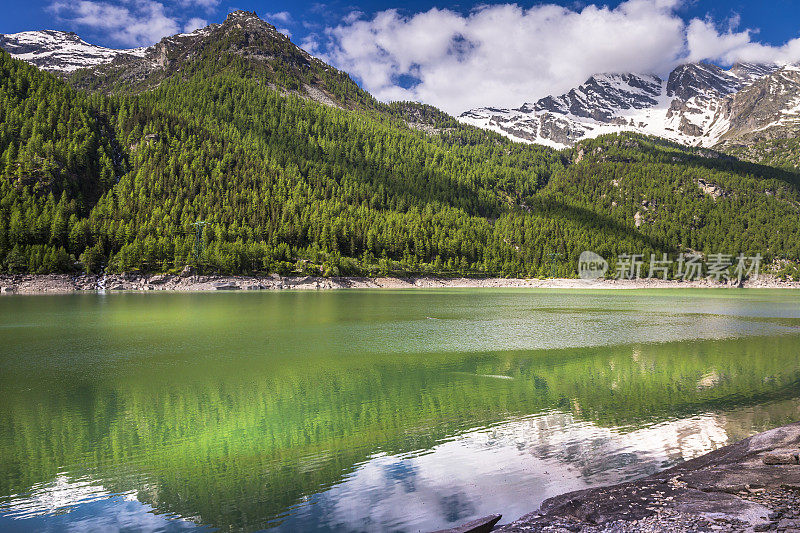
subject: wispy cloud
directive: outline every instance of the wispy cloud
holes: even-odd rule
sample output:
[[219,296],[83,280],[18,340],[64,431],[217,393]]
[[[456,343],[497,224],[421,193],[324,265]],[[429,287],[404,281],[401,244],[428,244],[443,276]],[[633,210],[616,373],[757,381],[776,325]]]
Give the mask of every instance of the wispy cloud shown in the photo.
[[342,22],[345,24],[351,24],[360,19],[365,15],[362,11],[354,10],[349,13],[343,18]]
[[111,40],[121,45],[132,46],[149,45],[168,35],[180,32],[180,26],[176,19],[167,15],[163,4],[150,0],[134,0],[125,2],[121,5],[89,0],[57,0],[49,5],[48,10],[64,21],[75,27],[86,27],[104,33]]
[[204,9],[207,11],[211,11],[215,8],[220,4],[220,0],[179,0],[178,2],[181,6],[186,8],[191,7],[199,7]]

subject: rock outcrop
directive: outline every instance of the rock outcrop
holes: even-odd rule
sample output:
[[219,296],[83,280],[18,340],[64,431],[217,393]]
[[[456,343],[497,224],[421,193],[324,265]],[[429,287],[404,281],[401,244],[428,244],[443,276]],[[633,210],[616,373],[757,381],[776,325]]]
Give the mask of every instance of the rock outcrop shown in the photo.
[[577,491],[546,500],[537,511],[497,530],[505,533],[540,531],[755,531],[780,530],[797,531],[800,526],[800,463],[800,422],[760,434],[689,461],[657,474],[638,480],[613,486]]

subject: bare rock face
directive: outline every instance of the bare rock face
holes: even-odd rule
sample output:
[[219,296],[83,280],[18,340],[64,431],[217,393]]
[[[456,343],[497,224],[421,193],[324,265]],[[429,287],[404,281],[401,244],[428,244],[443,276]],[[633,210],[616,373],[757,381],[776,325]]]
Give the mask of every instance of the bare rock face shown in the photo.
[[[582,85],[559,97],[545,97],[531,107],[536,111],[547,111],[594,119],[599,122],[613,122],[616,110],[642,109],[656,105],[662,89],[662,80],[656,76],[629,74],[606,74],[592,76]],[[530,110],[530,106],[526,104],[520,110]]]
[[722,137],[723,143],[733,143],[746,144],[763,140],[794,138],[800,134],[800,67],[788,66],[778,70],[759,80],[728,98],[725,103],[727,116],[730,116],[730,128]]
[[593,138],[603,134],[628,131],[653,135],[690,146],[712,147],[731,142],[750,143],[765,139],[794,137],[800,133],[800,68],[791,66],[738,64],[727,70],[704,62],[677,66],[666,80],[647,74],[596,74],[581,85],[559,96],[549,96],[514,109],[483,108],[466,111],[458,118],[463,122],[499,132],[513,139],[563,148],[573,146],[582,139]]
[[800,464],[800,457],[797,455],[800,453],[800,449],[796,450],[777,450],[771,453],[764,454],[762,460],[765,465],[796,465]]
[[[720,530],[766,530],[782,518],[782,513],[772,511],[773,506],[765,497],[759,501],[754,495],[770,492],[800,489],[800,465],[797,460],[800,449],[800,422],[763,433],[689,461],[665,471],[639,480],[613,486],[577,491],[546,500],[539,510],[499,529],[504,532],[541,531],[578,531],[635,531],[638,523],[659,528],[659,521],[677,519],[716,522]],[[797,498],[789,492],[787,498]],[[562,524],[562,529],[553,525]],[[660,527],[668,526],[666,521]]]
[[667,82],[666,89],[667,96],[685,101],[697,96],[712,94],[718,96],[724,96],[737,92],[748,83],[749,79],[739,75],[735,70],[727,71],[715,65],[703,63],[681,65],[672,71]]

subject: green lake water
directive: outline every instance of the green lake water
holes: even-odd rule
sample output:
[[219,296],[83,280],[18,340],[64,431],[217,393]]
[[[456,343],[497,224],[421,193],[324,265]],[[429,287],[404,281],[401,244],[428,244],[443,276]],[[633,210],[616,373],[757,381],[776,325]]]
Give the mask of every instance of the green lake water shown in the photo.
[[544,290],[413,290],[407,291],[273,292],[209,294],[100,294],[0,297],[0,530],[5,531],[394,531],[425,531],[452,526],[478,516],[502,512],[505,523],[535,509],[546,498],[567,491],[641,477],[763,430],[800,420],[800,292],[757,290],[572,291]]

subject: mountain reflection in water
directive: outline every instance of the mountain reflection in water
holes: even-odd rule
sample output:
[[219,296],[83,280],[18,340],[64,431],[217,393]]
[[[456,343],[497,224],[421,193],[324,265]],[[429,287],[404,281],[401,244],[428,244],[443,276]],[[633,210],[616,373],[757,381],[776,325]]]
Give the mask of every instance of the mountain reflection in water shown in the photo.
[[[503,513],[505,522],[535,509],[543,499],[566,491],[640,477],[762,430],[796,420],[800,401],[800,304],[784,291],[464,291],[386,292],[310,294],[132,295],[0,299],[0,405],[0,529],[15,531],[103,529],[136,531],[202,529],[301,531],[416,531],[446,527],[480,515]],[[504,346],[500,339],[492,324],[508,335]],[[571,323],[576,333],[561,338]],[[486,350],[487,338],[498,348]]]

